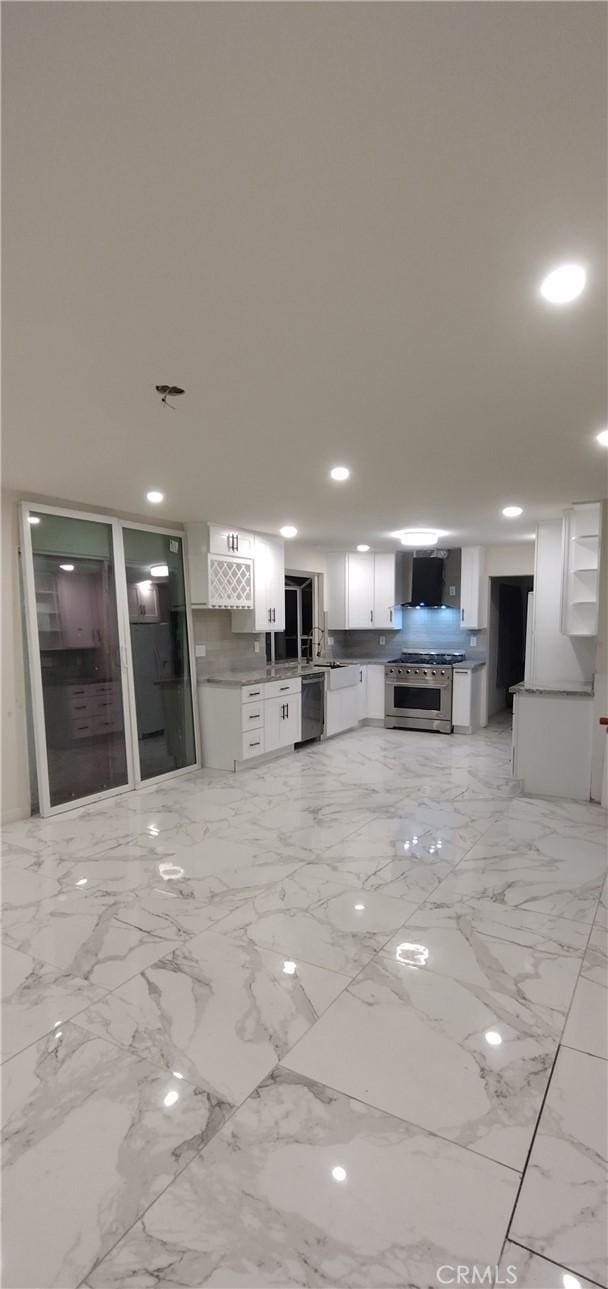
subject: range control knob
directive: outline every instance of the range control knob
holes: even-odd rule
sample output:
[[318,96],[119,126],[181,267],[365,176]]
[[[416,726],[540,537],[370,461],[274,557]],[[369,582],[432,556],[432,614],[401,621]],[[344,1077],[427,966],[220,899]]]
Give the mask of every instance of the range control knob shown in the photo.
[[414,673],[415,675],[419,675],[419,669],[415,669]]
[[442,669],[441,674],[443,677],[446,673],[445,670]]
[[434,677],[436,675],[436,671],[434,668],[431,673]]

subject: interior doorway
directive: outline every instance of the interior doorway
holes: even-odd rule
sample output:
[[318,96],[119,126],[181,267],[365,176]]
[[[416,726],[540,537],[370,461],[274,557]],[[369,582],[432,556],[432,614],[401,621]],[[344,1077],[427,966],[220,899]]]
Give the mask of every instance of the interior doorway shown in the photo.
[[526,638],[528,610],[528,598],[533,589],[533,577],[528,575],[494,577],[490,579],[488,656],[488,716],[491,717],[512,708],[514,696],[508,692],[511,686],[523,681],[525,672]]

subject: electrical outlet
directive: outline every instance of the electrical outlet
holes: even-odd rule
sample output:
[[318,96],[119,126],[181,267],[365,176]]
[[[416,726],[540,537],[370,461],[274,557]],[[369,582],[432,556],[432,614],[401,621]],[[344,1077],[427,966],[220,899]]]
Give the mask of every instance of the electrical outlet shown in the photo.
[[385,645],[386,641],[386,640],[385,636],[380,636],[379,639],[379,645]]
[[200,644],[196,644],[195,651],[196,657],[206,657],[206,644],[202,643]]
[[477,644],[477,636],[475,635],[471,635],[470,638],[470,646],[474,648]]
[[449,597],[451,598],[455,598],[456,594],[456,587],[454,586],[449,586]]
[[260,652],[260,642],[256,640],[254,643],[254,651],[256,654]]

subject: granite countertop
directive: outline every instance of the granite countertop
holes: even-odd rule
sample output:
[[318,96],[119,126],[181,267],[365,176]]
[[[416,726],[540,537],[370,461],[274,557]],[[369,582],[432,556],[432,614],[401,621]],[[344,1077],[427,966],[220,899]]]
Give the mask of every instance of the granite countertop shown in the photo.
[[593,696],[593,684],[584,682],[556,683],[543,685],[522,682],[511,687],[509,692],[515,694],[522,694],[579,697],[584,698]]
[[293,663],[249,670],[236,670],[199,678],[198,685],[210,684],[221,685],[229,687],[239,687],[252,684],[262,684],[273,680],[288,679],[317,674],[323,675],[325,668],[321,669],[308,663]]

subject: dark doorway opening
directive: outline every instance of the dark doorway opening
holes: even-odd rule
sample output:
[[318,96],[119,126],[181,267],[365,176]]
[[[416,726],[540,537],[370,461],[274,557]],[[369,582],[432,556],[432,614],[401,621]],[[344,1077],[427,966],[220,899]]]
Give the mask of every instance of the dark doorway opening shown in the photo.
[[528,607],[528,597],[533,588],[533,577],[528,575],[495,577],[490,579],[489,643],[488,652],[488,713],[489,717],[512,707],[513,697],[509,692],[510,687],[524,680]]

